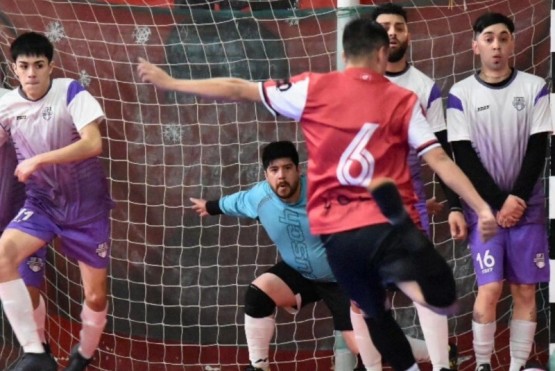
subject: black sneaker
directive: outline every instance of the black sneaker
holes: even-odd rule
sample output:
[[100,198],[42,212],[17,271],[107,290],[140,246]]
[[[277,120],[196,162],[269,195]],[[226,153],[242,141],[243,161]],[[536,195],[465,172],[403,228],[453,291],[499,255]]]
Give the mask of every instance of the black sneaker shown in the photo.
[[458,349],[457,345],[453,343],[448,343],[449,349],[449,369],[452,370],[457,370],[458,368]]
[[72,349],[68,364],[64,371],[79,371],[86,370],[87,365],[91,363],[92,359],[88,359],[84,357],[78,352],[79,344],[76,344]]
[[22,357],[8,370],[11,371],[57,371],[57,363],[50,354],[44,353],[23,353]]
[[491,371],[491,365],[489,364],[480,364],[476,369],[476,371]]
[[356,366],[353,371],[366,371],[366,369],[364,365],[361,357],[359,353],[357,356],[357,362]]
[[546,369],[546,368],[542,366],[539,362],[535,361],[528,361],[524,367],[520,369],[523,371],[545,371]]
[[245,369],[244,371],[264,371],[263,369],[254,367],[254,366],[251,365],[253,364],[249,364]]

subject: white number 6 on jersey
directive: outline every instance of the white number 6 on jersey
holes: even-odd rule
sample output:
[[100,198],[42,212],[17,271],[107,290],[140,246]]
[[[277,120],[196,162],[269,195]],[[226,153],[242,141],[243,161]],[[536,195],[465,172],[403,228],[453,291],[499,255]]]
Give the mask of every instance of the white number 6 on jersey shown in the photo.
[[[375,160],[371,153],[365,148],[378,126],[377,124],[365,123],[346,149],[343,153],[338,164],[336,174],[339,181],[342,185],[357,186],[367,187],[370,183],[374,172]],[[359,163],[361,167],[360,173],[356,176],[352,177],[350,170],[355,162]]]

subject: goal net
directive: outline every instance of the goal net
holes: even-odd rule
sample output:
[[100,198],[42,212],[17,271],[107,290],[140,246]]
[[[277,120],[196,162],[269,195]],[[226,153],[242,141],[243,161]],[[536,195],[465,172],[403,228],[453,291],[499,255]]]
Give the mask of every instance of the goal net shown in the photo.
[[[386,1],[368,1],[359,6],[339,9],[332,0],[286,0],[264,1],[207,0],[2,0],[0,11],[0,70],[5,87],[18,86],[10,70],[8,46],[16,34],[29,30],[44,32],[56,46],[54,77],[70,77],[80,81],[103,105],[107,118],[102,127],[104,138],[104,163],[117,206],[112,213],[112,261],[110,271],[110,318],[91,370],[238,370],[248,363],[243,326],[243,297],[247,285],[279,259],[274,246],[257,222],[222,216],[199,218],[192,209],[189,197],[212,199],[245,189],[264,178],[259,163],[261,146],[273,140],[290,140],[298,144],[304,166],[307,158],[299,125],[272,116],[259,104],[221,102],[155,90],[151,85],[140,83],[135,71],[137,57],[144,57],[179,78],[200,78],[230,76],[256,80],[284,78],[307,70],[324,72],[336,69],[339,59],[336,36],[343,18],[369,13],[373,5]],[[413,0],[395,1],[408,9],[412,43],[409,56],[413,64],[438,82],[445,98],[452,84],[471,74],[476,66],[470,47],[472,20],[489,9],[511,15],[516,25],[515,67],[546,78],[550,77],[549,29],[550,0]],[[296,317],[278,310],[276,335],[271,343],[272,370],[329,370],[333,363],[333,330],[329,313],[323,304],[306,306]],[[47,331],[54,354],[63,366],[73,343],[77,343],[83,297],[77,265],[50,249],[45,290],[48,314]],[[465,244],[455,244],[449,237],[445,211],[432,219],[433,241],[454,268],[461,300],[461,312],[449,320],[451,341],[459,345],[461,370],[473,370],[471,320],[476,287],[470,256]],[[508,369],[508,322],[511,310],[507,292],[500,303],[494,367]],[[538,325],[533,357],[546,362],[549,342],[547,288],[538,289]],[[21,352],[5,318],[1,317],[0,369],[12,362]],[[414,311],[407,299],[395,298],[396,315],[408,335],[422,338]],[[427,192],[441,201],[445,199],[431,173],[426,168]]]

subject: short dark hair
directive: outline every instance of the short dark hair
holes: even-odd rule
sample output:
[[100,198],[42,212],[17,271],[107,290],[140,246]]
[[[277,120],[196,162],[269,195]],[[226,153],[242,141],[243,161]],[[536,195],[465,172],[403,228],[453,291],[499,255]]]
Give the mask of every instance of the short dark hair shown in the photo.
[[484,14],[477,18],[473,26],[473,30],[475,35],[476,36],[482,33],[484,29],[492,25],[497,24],[504,24],[511,33],[514,33],[515,28],[514,24],[512,20],[506,16],[500,13],[490,12]]
[[291,159],[295,166],[299,166],[299,155],[297,150],[293,143],[289,141],[276,141],[270,143],[264,147],[262,155],[262,162],[264,170],[268,168],[271,162],[277,159],[283,158],[287,158]]
[[27,32],[20,35],[11,43],[10,50],[13,62],[15,62],[19,56],[34,56],[38,57],[43,56],[47,58],[48,62],[51,62],[53,58],[54,49],[53,45],[45,35],[35,32]]
[[345,27],[342,40],[344,52],[347,59],[351,58],[364,56],[372,53],[378,50],[382,47],[389,47],[389,40],[387,32],[381,24],[369,19],[358,18],[349,22]]
[[408,20],[407,13],[403,7],[397,4],[391,3],[384,3],[374,8],[371,14],[371,19],[376,21],[379,16],[383,14],[392,14],[402,16],[406,23]]

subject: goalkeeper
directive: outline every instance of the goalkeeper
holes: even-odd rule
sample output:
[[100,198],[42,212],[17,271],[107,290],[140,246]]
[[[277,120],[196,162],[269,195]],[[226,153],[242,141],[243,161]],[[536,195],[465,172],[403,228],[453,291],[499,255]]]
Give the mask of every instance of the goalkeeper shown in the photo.
[[[332,314],[335,330],[341,333],[346,344],[354,355],[358,352],[351,326],[349,310],[349,298],[345,295],[336,282],[326,258],[326,254],[321,239],[310,234],[306,209],[306,178],[301,175],[299,167],[299,156],[294,144],[288,141],[279,141],[268,144],[263,150],[262,161],[266,181],[260,182],[249,190],[235,193],[213,201],[191,198],[194,210],[201,216],[221,214],[258,219],[276,246],[283,260],[255,279],[248,287],[245,297],[245,330],[251,364],[246,370],[269,370],[269,345],[274,333],[275,323],[274,313],[276,307],[286,308],[294,314],[303,306],[321,300],[325,302]],[[354,358],[344,349],[336,349],[336,370],[347,367],[338,364],[350,363],[337,358]]]

